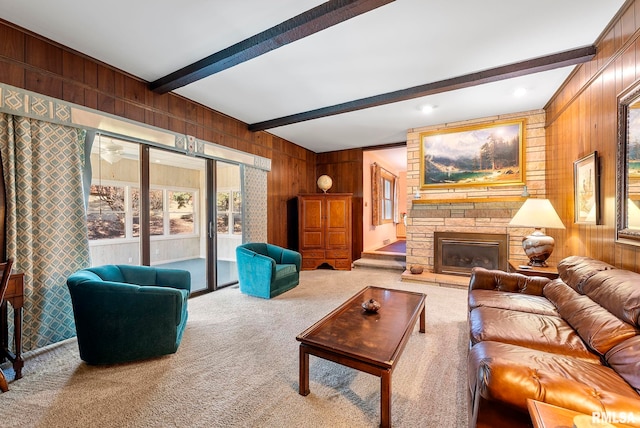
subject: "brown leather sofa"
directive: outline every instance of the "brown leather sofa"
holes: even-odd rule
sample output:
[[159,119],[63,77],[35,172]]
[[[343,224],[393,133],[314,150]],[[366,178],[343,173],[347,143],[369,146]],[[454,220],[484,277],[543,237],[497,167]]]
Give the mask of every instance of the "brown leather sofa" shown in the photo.
[[469,286],[469,314],[470,348],[468,358],[468,370],[470,401],[469,427],[531,427],[526,403],[529,398],[588,414],[595,412],[608,412],[613,415],[631,415],[635,422],[627,424],[640,427],[640,274],[616,268],[606,263],[585,257],[570,256],[558,264],[559,278],[554,280],[480,268],[473,268]]

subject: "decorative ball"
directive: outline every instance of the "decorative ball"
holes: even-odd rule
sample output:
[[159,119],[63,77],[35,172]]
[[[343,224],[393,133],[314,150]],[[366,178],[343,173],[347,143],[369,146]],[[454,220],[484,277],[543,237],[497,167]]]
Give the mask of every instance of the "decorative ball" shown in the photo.
[[381,305],[379,302],[373,299],[371,299],[362,303],[362,307],[366,312],[375,313],[380,309]]
[[415,266],[411,266],[410,269],[409,269],[412,274],[419,274],[423,273],[423,269],[424,270],[422,266],[417,265]]
[[332,178],[327,175],[323,175],[318,178],[317,183],[318,187],[326,193],[328,189],[332,188]]

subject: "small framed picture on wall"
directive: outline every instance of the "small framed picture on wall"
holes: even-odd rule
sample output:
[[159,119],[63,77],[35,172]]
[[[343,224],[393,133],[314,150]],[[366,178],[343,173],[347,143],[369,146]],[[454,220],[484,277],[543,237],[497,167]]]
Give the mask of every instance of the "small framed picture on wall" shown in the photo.
[[575,218],[574,220],[576,224],[590,224],[595,225],[600,224],[599,181],[599,169],[598,154],[596,151],[574,162],[574,206]]

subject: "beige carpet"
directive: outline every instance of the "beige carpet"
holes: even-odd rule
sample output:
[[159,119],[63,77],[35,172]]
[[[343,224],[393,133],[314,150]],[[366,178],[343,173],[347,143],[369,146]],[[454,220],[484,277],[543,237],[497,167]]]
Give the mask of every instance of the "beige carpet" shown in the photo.
[[395,427],[462,427],[467,425],[466,359],[467,349],[466,313],[466,290],[433,286],[401,281],[398,273],[371,269],[359,269],[351,271],[304,271],[298,287],[274,299],[266,300],[242,295],[235,286],[189,300],[189,322],[180,348],[176,354],[151,360],[109,367],[88,366],[79,359],[76,340],[72,339],[45,350],[28,353],[23,378],[10,383],[10,391],[0,395],[0,424],[4,427],[365,427],[378,427],[380,406],[380,378],[310,356],[310,396],[298,395],[298,334],[367,284],[427,293],[427,330],[421,335],[416,327],[393,374],[392,385],[392,422]]

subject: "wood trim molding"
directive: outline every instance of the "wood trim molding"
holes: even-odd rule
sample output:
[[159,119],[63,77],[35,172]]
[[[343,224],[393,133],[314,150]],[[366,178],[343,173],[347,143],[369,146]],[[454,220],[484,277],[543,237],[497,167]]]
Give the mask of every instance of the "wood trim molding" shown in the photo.
[[528,198],[520,196],[508,196],[504,197],[496,197],[478,198],[474,198],[442,199],[418,199],[412,200],[412,205],[416,205],[457,204],[466,204],[487,203],[510,202],[523,202]]

